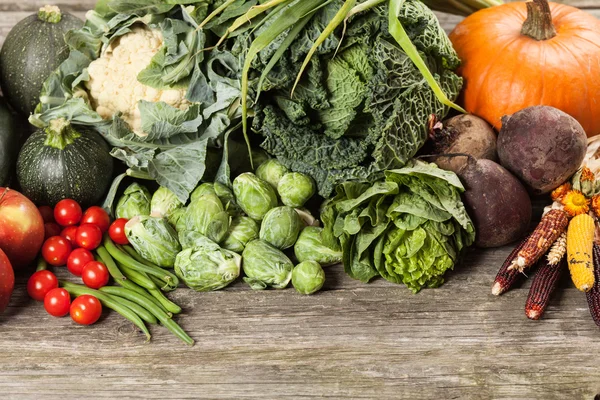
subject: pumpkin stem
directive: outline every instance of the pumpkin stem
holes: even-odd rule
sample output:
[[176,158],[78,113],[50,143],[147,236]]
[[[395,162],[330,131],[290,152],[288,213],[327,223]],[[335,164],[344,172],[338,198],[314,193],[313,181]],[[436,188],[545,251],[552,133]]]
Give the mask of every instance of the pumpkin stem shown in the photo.
[[50,23],[55,24],[60,22],[62,18],[62,14],[60,10],[57,6],[46,5],[46,6],[40,8],[37,15],[39,20]]
[[535,0],[526,3],[527,7],[527,18],[523,25],[521,32],[524,35],[538,41],[542,41],[551,39],[557,35],[557,33],[552,20],[552,16],[549,4],[547,0]]
[[44,129],[46,135],[45,145],[51,147],[61,150],[64,150],[67,146],[71,144],[82,135],[72,127],[70,122],[63,118],[59,118],[51,121],[48,127]]

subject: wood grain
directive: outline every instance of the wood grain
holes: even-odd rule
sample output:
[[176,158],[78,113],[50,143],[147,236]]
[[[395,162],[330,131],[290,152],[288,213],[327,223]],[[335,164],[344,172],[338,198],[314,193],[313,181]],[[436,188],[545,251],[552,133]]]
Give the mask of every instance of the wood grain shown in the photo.
[[[162,327],[152,327],[153,341],[145,344],[143,335],[115,312],[107,313],[99,323],[91,327],[76,326],[69,318],[57,319],[46,314],[41,305],[27,298],[24,276],[20,278],[9,309],[0,318],[0,387],[3,399],[61,398],[230,399],[374,398],[379,399],[592,399],[600,390],[600,371],[597,358],[600,353],[600,333],[590,317],[584,295],[573,288],[566,275],[543,320],[534,322],[526,319],[523,313],[529,282],[497,299],[489,291],[498,267],[510,251],[510,247],[485,251],[473,250],[456,270],[448,274],[445,286],[413,295],[406,288],[379,280],[367,285],[347,278],[341,266],[328,268],[326,289],[314,296],[302,297],[292,290],[253,292],[240,282],[221,292],[201,294],[183,288],[172,295],[186,311],[177,319],[197,342],[193,348],[184,345]],[[0,1],[0,42],[12,26],[46,1]],[[75,10],[80,17],[94,3],[90,1],[63,0],[58,3],[64,10]],[[600,16],[600,1],[576,0],[568,2]],[[450,29],[461,19],[439,14],[444,27]]]

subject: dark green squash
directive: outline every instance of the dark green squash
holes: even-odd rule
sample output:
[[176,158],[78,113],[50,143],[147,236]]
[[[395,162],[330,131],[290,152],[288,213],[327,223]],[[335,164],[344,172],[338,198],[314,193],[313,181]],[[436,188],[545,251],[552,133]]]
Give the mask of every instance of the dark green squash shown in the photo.
[[17,176],[22,193],[38,205],[46,205],[53,206],[59,201],[65,198],[70,198],[75,200],[85,207],[98,203],[106,194],[112,179],[113,167],[113,159],[109,153],[110,149],[108,145],[101,136],[90,128],[79,127],[75,128],[67,121],[63,119],[58,119],[51,122],[49,127],[37,131],[30,136],[22,148],[17,161]]
[[61,13],[57,7],[42,7],[39,12],[24,19],[15,25],[8,35],[0,53],[0,84],[5,97],[9,104],[18,112],[27,116],[32,113],[39,102],[39,97],[43,83],[48,77],[69,55],[69,50],[64,39],[65,33],[72,29],[79,29],[84,24],[79,18],[67,13]]
[[15,115],[8,108],[4,100],[0,98],[0,187],[6,186],[8,181],[14,170],[20,142],[21,131]]

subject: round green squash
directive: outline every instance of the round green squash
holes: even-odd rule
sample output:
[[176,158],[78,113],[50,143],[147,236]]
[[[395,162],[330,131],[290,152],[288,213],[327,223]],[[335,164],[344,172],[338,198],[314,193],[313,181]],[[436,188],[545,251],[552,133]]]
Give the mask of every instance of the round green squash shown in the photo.
[[111,183],[113,171],[113,159],[109,152],[110,148],[101,136],[90,128],[77,127],[77,130],[67,121],[63,119],[58,119],[51,122],[49,127],[34,132],[25,143],[19,155],[17,163],[17,177],[23,194],[29,198],[38,205],[46,205],[53,206],[59,201],[65,198],[74,199],[84,207],[96,204],[105,196]]
[[27,116],[32,113],[39,102],[39,97],[43,84],[48,77],[69,55],[69,50],[63,37],[68,30],[81,28],[83,23],[79,18],[67,13],[61,13],[57,6],[45,6],[36,14],[30,16],[17,23],[9,33],[0,52],[0,85],[7,101],[17,112]]
[[14,114],[8,108],[4,100],[0,98],[0,187],[5,187],[14,170],[17,155],[19,150],[20,138],[21,134],[19,125]]

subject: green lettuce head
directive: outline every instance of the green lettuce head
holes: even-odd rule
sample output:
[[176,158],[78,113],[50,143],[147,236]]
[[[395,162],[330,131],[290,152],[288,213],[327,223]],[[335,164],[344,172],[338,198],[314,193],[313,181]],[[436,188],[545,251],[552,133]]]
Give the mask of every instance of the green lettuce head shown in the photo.
[[177,255],[175,263],[175,273],[187,286],[197,291],[202,292],[218,290],[227,286],[233,282],[239,277],[242,259],[241,256],[231,251],[223,249],[206,237],[201,238],[197,237],[193,247],[187,248]]
[[278,186],[278,185],[283,176],[289,172],[288,168],[275,159],[271,159],[258,166],[256,170],[256,176],[261,179],[269,183],[276,191]]
[[233,218],[227,235],[222,244],[223,248],[236,252],[241,254],[249,242],[259,238],[259,224],[248,216],[239,216]]
[[299,293],[307,295],[313,294],[321,289],[325,282],[325,274],[320,264],[314,261],[304,261],[296,266],[293,270],[292,275],[292,283],[294,287]]
[[221,242],[224,238],[229,228],[230,216],[225,210],[219,198],[214,194],[207,193],[199,197],[188,205],[185,213],[178,222],[177,227],[178,232],[185,231],[191,231],[200,233],[217,243]]
[[299,262],[310,261],[315,261],[322,265],[328,265],[337,264],[342,262],[342,253],[341,248],[333,249],[325,245],[322,238],[322,234],[323,228],[310,226],[303,229],[294,246],[294,253],[296,258]]
[[164,187],[160,187],[152,196],[150,206],[151,204],[150,215],[157,217],[164,217],[168,218],[175,212],[184,206],[184,205],[173,192],[168,189]]
[[301,229],[303,226],[302,221],[298,213],[292,207],[283,206],[274,208],[267,212],[262,222],[259,235],[260,239],[264,240],[280,250],[284,250],[293,246],[297,239]]
[[137,216],[145,216],[150,215],[151,209],[151,196],[149,191],[146,187],[136,183],[131,183],[125,190],[122,196],[117,203],[115,214],[117,218],[131,219]]
[[181,251],[181,247],[178,241],[177,234],[174,229],[170,226],[166,219],[162,218],[147,216],[138,216],[129,220],[125,226],[125,232],[128,240],[135,250],[145,259],[159,266],[166,268],[173,268],[177,254]]
[[279,182],[278,188],[277,189],[283,203],[288,206],[297,208],[301,207],[315,194],[316,188],[313,179],[309,176],[301,173],[293,172],[284,175]]
[[404,168],[386,171],[384,179],[371,184],[348,182],[338,186],[336,196],[325,203],[321,215],[325,227],[321,235],[324,245],[342,248],[344,268],[351,277],[367,282],[377,275],[395,283],[403,283],[415,293],[426,287],[436,287],[442,284],[444,273],[455,265],[464,249],[473,243],[475,236],[474,226],[460,198],[464,188],[454,172],[443,171],[433,164],[413,160]]
[[243,262],[243,269],[246,276],[244,280],[254,290],[261,290],[270,287],[277,289],[284,289],[290,281],[292,276],[293,265],[291,261],[283,252],[264,241],[258,239],[247,244],[242,254]]
[[269,210],[277,206],[278,202],[277,195],[275,191],[271,185],[265,181],[248,172],[242,174],[235,178],[233,185],[233,189],[237,203],[246,214],[254,220],[261,221]]

